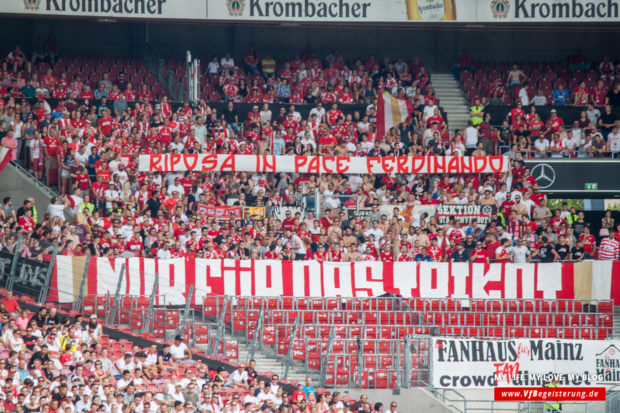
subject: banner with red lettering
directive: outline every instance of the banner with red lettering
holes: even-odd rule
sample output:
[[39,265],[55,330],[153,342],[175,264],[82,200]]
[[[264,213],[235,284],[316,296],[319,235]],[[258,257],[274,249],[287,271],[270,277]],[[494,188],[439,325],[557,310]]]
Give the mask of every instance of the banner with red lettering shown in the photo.
[[286,172],[328,174],[332,173],[351,174],[418,173],[425,174],[449,173],[456,174],[481,173],[496,173],[509,171],[510,165],[509,158],[500,156],[469,157],[449,156],[350,157],[342,156],[288,156],[254,155],[202,154],[165,154],[161,155],[139,155],[139,171],[173,171],[177,172],[190,171],[253,172]]
[[197,207],[198,212],[204,211],[207,217],[213,217],[218,220],[242,219],[242,211],[241,207],[237,206],[214,206],[202,204],[198,204]]
[[[156,272],[160,275],[159,294],[165,294],[167,303],[183,304],[190,285],[195,285],[194,303],[201,304],[206,295],[300,296],[334,297],[374,297],[388,292],[407,297],[444,298],[500,298],[559,299],[614,299],[620,304],[620,292],[614,280],[620,272],[620,262],[592,261],[576,263],[516,264],[489,264],[414,262],[342,262],[205,259],[182,258],[167,260],[136,258],[98,258],[90,260],[84,292],[90,294],[114,294],[123,263],[127,274],[123,279],[121,293],[132,295],[150,295]],[[56,261],[51,288],[61,302],[71,302],[78,296],[84,270],[85,257],[58,256]]]

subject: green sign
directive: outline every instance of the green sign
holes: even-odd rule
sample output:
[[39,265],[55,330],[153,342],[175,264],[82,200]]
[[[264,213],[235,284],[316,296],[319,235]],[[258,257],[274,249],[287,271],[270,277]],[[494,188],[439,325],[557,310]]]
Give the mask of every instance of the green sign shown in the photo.
[[598,184],[596,183],[585,183],[585,190],[598,190]]

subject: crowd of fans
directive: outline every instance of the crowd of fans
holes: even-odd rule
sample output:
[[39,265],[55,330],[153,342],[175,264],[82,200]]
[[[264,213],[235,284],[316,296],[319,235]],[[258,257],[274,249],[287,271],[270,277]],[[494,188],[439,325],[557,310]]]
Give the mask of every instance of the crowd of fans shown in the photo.
[[385,410],[381,403],[370,404],[366,395],[362,395],[358,401],[314,387],[310,378],[296,386],[294,391],[286,391],[277,374],[273,374],[267,379],[260,377],[254,360],[230,373],[221,368],[214,370],[192,356],[181,336],[176,336],[172,343],[152,344],[144,348],[130,342],[124,344],[105,335],[96,315],[86,316],[79,315],[74,319],[60,314],[55,307],[42,307],[35,313],[22,309],[11,291],[7,291],[0,301],[0,319],[3,334],[0,339],[1,405],[6,412],[29,413],[83,413],[88,412],[111,413],[190,413],[194,412],[217,413],[273,412],[290,413],[356,412],[360,413],[397,412],[395,401]]
[[[547,73],[534,72],[531,79],[515,64],[504,73],[492,72],[489,82],[472,100],[470,111],[472,122],[466,136],[471,136],[473,144],[478,139],[486,142],[484,148],[488,154],[494,141],[501,147],[515,146],[526,157],[550,157],[554,158],[571,157],[597,157],[610,156],[615,158],[620,152],[620,120],[613,109],[620,106],[620,63],[614,64],[607,56],[596,65],[597,69],[590,69],[591,64],[578,50],[567,59],[566,77],[570,77],[569,70],[574,74],[590,70],[588,77],[576,82],[574,88],[569,87],[567,79],[560,77],[552,70]],[[473,58],[465,50],[455,63],[454,72],[457,77],[475,70]],[[494,105],[506,105],[513,106],[504,119],[485,118],[485,109]],[[563,119],[556,109],[565,106],[576,106],[582,109],[575,119]],[[544,118],[540,113],[540,107],[552,106],[549,117]],[[523,108],[529,106],[527,113]],[[498,126],[495,130],[490,125]]]
[[[470,127],[451,136],[439,110],[428,75],[419,62],[358,60],[352,72],[337,53],[321,59],[310,53],[298,62],[287,62],[270,72],[265,62],[253,68],[247,54],[243,64],[248,73],[262,73],[265,84],[287,78],[312,81],[344,94],[350,79],[364,78],[373,90],[363,110],[350,112],[330,97],[320,95],[306,117],[292,104],[273,113],[268,102],[241,117],[233,98],[222,112],[203,101],[193,107],[187,102],[174,110],[165,97],[157,105],[140,95],[128,106],[105,96],[91,100],[58,99],[53,109],[43,94],[34,101],[11,96],[0,100],[0,134],[2,145],[14,149],[13,154],[40,179],[58,178],[59,195],[45,211],[35,211],[32,199],[15,209],[9,197],[0,208],[3,228],[2,248],[13,251],[17,232],[27,235],[19,250],[25,256],[44,257],[51,244],[58,239],[62,254],[71,255],[170,257],[302,259],[341,261],[380,260],[416,260],[494,262],[507,260],[516,262],[618,258],[617,228],[610,215],[603,233],[592,234],[581,213],[567,208],[551,212],[546,205],[546,198],[522,161],[527,152],[516,142],[505,155],[512,161],[509,173],[473,175],[304,175],[281,173],[162,173],[137,171],[137,154],[180,153],[293,154],[328,154],[363,156],[406,155],[482,155],[495,153],[497,140],[506,137],[504,130],[496,131],[474,110]],[[376,91],[396,88],[395,95],[417,97],[414,116],[380,137],[376,135]],[[433,214],[415,214],[415,206],[436,204],[484,204],[496,209],[486,228],[474,222],[462,226],[457,218],[441,225]],[[201,206],[299,207],[279,220],[271,213],[264,219],[218,221]],[[230,73],[240,73],[230,55],[209,65],[208,74],[227,79],[222,86],[236,82]],[[17,48],[4,60],[5,78],[11,80],[23,68]],[[550,131],[554,144],[538,151],[540,156],[556,154],[555,139],[564,132],[561,120],[552,113]],[[103,75],[96,88],[111,91],[122,90],[122,80]],[[509,115],[512,129],[523,130],[519,105]],[[387,205],[399,208],[396,214],[378,211]],[[350,210],[371,209],[367,217]],[[314,218],[316,204],[321,204],[321,215]],[[589,139],[585,127],[578,139]],[[599,135],[595,126],[590,127],[590,136]],[[576,139],[576,128],[566,132]]]

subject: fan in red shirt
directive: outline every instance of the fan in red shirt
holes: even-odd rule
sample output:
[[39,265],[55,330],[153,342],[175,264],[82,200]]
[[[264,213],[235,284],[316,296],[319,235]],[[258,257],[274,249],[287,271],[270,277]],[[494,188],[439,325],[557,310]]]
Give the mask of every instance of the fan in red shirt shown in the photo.
[[330,125],[334,125],[338,122],[339,118],[344,120],[344,116],[342,112],[338,109],[338,105],[337,104],[333,104],[331,109],[327,112],[326,116],[328,124]]
[[431,257],[433,261],[433,262],[437,262],[442,261],[442,257],[443,253],[442,248],[438,246],[438,241],[436,237],[431,239],[431,244],[428,248],[428,253]]
[[596,248],[596,240],[594,236],[590,233],[590,228],[586,226],[583,233],[579,235],[579,240],[583,241],[583,245],[584,251],[587,254],[593,255]]
[[475,263],[489,263],[490,261],[489,254],[486,250],[482,248],[482,244],[479,240],[478,242],[477,240],[475,249],[470,253],[470,260]]
[[58,155],[58,148],[60,148],[60,142],[56,136],[46,136],[44,140],[43,138],[43,142],[45,149],[45,153],[48,158],[54,158],[55,160],[57,153]]
[[586,85],[585,81],[581,81],[579,85],[574,89],[574,104],[582,106],[588,104],[589,100],[589,91]]
[[509,216],[513,206],[515,205],[515,203],[511,198],[511,193],[507,191],[506,196],[506,200],[501,204],[500,208],[504,217],[508,217]]
[[598,80],[596,87],[593,88],[591,96],[591,103],[595,106],[604,106],[606,98],[608,91],[607,87],[605,85],[603,80]]
[[389,244],[385,244],[383,248],[383,252],[380,255],[380,257],[381,261],[385,261],[390,262],[394,261],[394,255]]
[[522,108],[522,104],[521,102],[517,102],[517,104],[515,108],[511,109],[508,115],[510,118],[512,122],[514,122],[516,118],[517,115],[520,115],[522,120],[525,116],[525,112]]
[[34,228],[34,221],[32,217],[32,210],[28,209],[23,216],[20,217],[18,223],[23,229],[24,231],[28,232],[32,232]]
[[144,246],[139,235],[137,234],[136,233],[126,245],[127,250],[131,252],[136,256],[141,256],[143,251],[144,251]]
[[561,212],[560,210],[556,210],[554,211],[554,215],[549,221],[549,225],[553,227],[554,230],[557,230],[563,222],[567,227],[569,225],[568,224],[566,220],[562,218],[561,217]]
[[299,383],[297,384],[297,388],[292,394],[292,401],[295,405],[306,398],[305,393],[302,389],[303,384]]
[[104,116],[97,121],[97,125],[99,130],[103,135],[108,137],[112,135],[112,127],[114,120],[114,119],[111,115],[110,117],[110,113],[109,109],[104,111]]
[[564,125],[564,121],[559,116],[558,118],[556,109],[552,109],[550,113],[550,118],[549,118],[546,123],[547,131],[548,133],[550,129],[551,130],[555,133],[559,132],[558,131],[560,126]]

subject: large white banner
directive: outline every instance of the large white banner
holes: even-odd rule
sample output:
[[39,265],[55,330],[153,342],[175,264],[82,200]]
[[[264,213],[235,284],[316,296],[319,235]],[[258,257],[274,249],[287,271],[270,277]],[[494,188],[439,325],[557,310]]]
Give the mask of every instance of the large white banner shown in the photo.
[[[574,299],[587,301],[594,299],[619,301],[620,261],[608,266],[602,261],[579,263],[516,264],[481,264],[433,262],[383,262],[379,261],[345,262],[320,262],[316,260],[298,261],[206,259],[181,258],[165,260],[137,258],[98,258],[90,260],[85,287],[87,294],[115,294],[123,264],[126,271],[122,281],[121,293],[131,295],[147,295],[151,293],[155,274],[159,274],[159,291],[170,304],[184,304],[191,285],[194,286],[194,304],[200,305],[205,295],[244,295],[272,297],[286,296],[305,297],[375,297],[388,292],[407,297],[440,298],[513,299]],[[62,302],[71,302],[77,297],[84,273],[85,257],[59,256],[56,260],[51,289],[59,292],[58,299]],[[600,288],[595,291],[592,283],[593,274],[598,274]]]
[[366,157],[330,156],[292,156],[205,154],[165,154],[163,155],[139,155],[139,171],[173,171],[177,172],[190,171],[253,172],[285,172],[327,174],[333,173],[346,174],[383,174],[387,173],[412,174],[420,173],[425,174],[452,173],[457,174],[480,173],[496,173],[509,171],[510,161],[508,157],[498,156],[465,157],[453,156],[422,156],[410,157],[406,156]]
[[154,18],[200,20],[262,21],[355,22],[363,23],[376,22],[480,22],[572,22],[576,20],[593,22],[618,21],[619,0],[558,0],[548,1],[526,0],[2,0],[0,13],[10,13],[40,15],[82,16],[124,18]]
[[490,340],[472,339],[458,339],[447,337],[433,338],[431,374],[433,385],[438,388],[481,388],[527,386],[543,386],[557,376],[562,386],[592,386],[616,384],[620,383],[620,340],[562,340],[540,339]]

